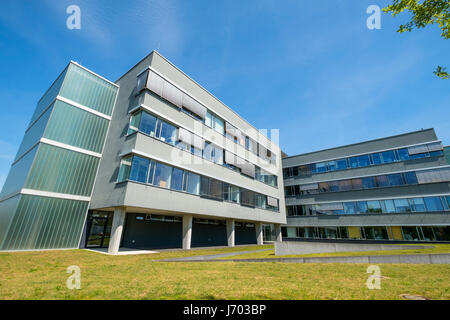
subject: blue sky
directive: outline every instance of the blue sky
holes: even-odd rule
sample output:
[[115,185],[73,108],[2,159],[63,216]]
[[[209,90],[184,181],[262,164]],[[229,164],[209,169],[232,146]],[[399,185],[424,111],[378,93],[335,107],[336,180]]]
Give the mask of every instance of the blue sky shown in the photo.
[[[309,1],[305,0],[244,0],[185,1],[171,0],[158,1],[144,0],[127,1],[49,0],[3,0],[0,15],[0,126],[0,189],[3,183],[38,100],[69,61],[73,60],[114,81],[154,48],[258,128],[280,129],[280,143],[284,151],[291,155],[432,127],[445,144],[450,144],[450,80],[440,80],[431,73],[438,64],[450,67],[450,41],[442,39],[437,25],[408,34],[396,34],[397,26],[406,21],[408,16],[402,15],[395,18],[382,14],[381,30],[369,30],[366,26],[366,8],[372,4],[384,6],[390,1],[340,0]],[[81,30],[70,30],[66,28],[67,8],[72,3],[81,8]]]

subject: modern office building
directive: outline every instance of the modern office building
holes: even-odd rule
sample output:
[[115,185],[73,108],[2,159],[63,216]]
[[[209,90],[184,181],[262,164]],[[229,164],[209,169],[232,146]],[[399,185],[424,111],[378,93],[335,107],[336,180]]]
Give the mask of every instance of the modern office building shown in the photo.
[[286,223],[281,155],[281,149],[263,134],[158,53],[152,52],[113,83],[72,62],[68,66],[39,101],[0,196],[0,250],[21,250],[90,247],[107,247],[110,253],[117,253],[120,246],[139,249],[186,248],[203,246],[263,243],[263,234],[281,240],[281,224]]
[[415,241],[450,241],[450,163],[448,159],[448,148],[444,153],[442,143],[437,137],[433,128],[340,147],[282,158],[285,189],[287,218],[287,225],[283,227],[283,237],[290,239],[337,239]]

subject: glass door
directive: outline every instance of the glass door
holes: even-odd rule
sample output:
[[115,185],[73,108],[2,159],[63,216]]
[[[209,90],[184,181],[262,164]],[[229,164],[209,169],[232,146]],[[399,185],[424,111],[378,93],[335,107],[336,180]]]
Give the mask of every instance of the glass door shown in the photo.
[[95,248],[108,247],[110,238],[112,219],[112,214],[105,212],[93,212],[88,215],[87,237],[86,248]]

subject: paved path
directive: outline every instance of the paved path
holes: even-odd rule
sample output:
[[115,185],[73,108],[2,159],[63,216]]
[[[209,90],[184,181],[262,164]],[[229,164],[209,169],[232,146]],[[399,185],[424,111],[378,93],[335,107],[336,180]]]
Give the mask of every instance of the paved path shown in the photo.
[[243,251],[231,252],[227,253],[217,254],[206,255],[194,256],[177,258],[158,260],[157,261],[171,262],[174,261],[208,261],[218,259],[224,257],[239,255],[251,253],[255,253],[260,252],[274,250],[271,248],[267,249],[251,250]]

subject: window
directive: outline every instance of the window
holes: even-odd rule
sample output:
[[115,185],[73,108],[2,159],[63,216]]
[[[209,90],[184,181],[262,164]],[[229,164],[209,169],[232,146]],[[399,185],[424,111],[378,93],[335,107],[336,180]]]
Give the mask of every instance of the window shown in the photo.
[[339,182],[335,181],[334,182],[330,182],[328,183],[330,192],[338,192],[339,190]]
[[409,203],[408,200],[409,199],[397,199],[393,201],[395,202],[394,203],[396,208],[396,212],[401,212],[399,213],[407,212],[411,212],[411,208]]
[[343,181],[339,181],[339,191],[347,191],[352,190],[352,181],[350,180],[345,180]]
[[414,199],[409,199],[409,203],[410,201],[412,211],[419,212],[426,212],[426,209],[425,204],[423,198],[412,198]]
[[224,134],[224,122],[221,118],[214,114],[208,111],[207,112],[205,119],[205,125],[216,130],[218,132],[222,134]]
[[392,149],[391,151],[387,151],[383,152],[382,151],[383,163],[391,163],[396,161],[395,153]]
[[415,172],[405,172],[404,175],[406,183],[407,184],[411,185],[418,184],[418,182],[417,177]]
[[375,164],[381,164],[382,162],[382,157],[380,153],[375,153],[371,155],[372,159],[372,163]]
[[444,210],[449,210],[450,208],[448,200],[450,200],[450,197],[446,196],[448,197],[441,197],[441,200],[444,206]]
[[352,179],[352,189],[354,190],[358,190],[363,189],[363,186],[362,179],[358,178],[360,179]]
[[349,159],[349,163],[351,168],[357,168],[358,166],[358,157],[352,157],[350,158]]
[[326,182],[320,182],[318,186],[320,191],[323,192],[328,192],[330,191],[329,186],[330,185]]
[[425,197],[424,200],[425,204],[427,208],[427,211],[432,211],[430,212],[437,211],[442,211],[443,209],[443,207],[440,197]]
[[363,201],[359,201],[361,202],[357,202],[358,213],[368,213],[368,210],[367,203]]
[[196,174],[189,172],[185,172],[184,181],[184,186],[183,190],[189,193],[198,195],[200,190],[200,176]]
[[327,164],[325,163],[317,163],[316,166],[316,172],[318,173],[322,173],[327,171]]
[[344,208],[345,215],[346,214],[356,214],[358,211],[357,207],[356,202],[345,202],[344,204],[343,202]]
[[386,176],[379,176],[375,177],[375,178],[377,186],[378,187],[388,187],[389,185],[388,177]]
[[147,159],[136,156],[133,156],[132,164],[131,165],[130,180],[139,182],[146,183],[147,179],[147,175],[150,161]]
[[348,168],[347,159],[339,159],[341,160],[336,160],[336,166],[337,170],[343,170]]
[[375,188],[376,186],[375,178],[373,177],[364,177],[366,178],[362,178],[362,185],[364,189],[368,189]]
[[396,211],[395,204],[394,206],[394,201],[392,200],[385,200],[384,203],[385,201],[385,206],[387,214],[388,213],[395,213]]
[[370,161],[369,155],[364,155],[357,157],[358,159],[358,166],[361,167],[365,167],[370,165],[371,164]]
[[183,188],[183,170],[177,168],[173,168],[171,180],[171,185],[170,183],[171,189],[181,191]]
[[386,177],[388,177],[389,185],[392,186],[399,186],[404,184],[404,182],[401,174],[391,174]]
[[329,161],[327,164],[327,170],[329,171],[333,171],[337,170],[337,168],[336,161]]
[[120,182],[127,180],[129,177],[131,166],[132,156],[127,156],[122,159],[120,165],[118,177],[117,181]]
[[154,176],[153,185],[165,188],[170,188],[170,184],[172,171],[172,167],[160,163],[156,163]]
[[380,203],[380,201],[367,201],[368,212],[371,213],[381,213],[382,211]]
[[255,176],[256,180],[258,180],[272,186],[276,187],[277,185],[277,176],[273,175],[272,175],[259,167],[255,166]]
[[130,122],[127,134],[131,134],[137,131],[138,131],[139,125],[141,120],[142,112],[137,112],[131,116]]
[[404,149],[400,149],[398,150],[399,160],[401,161],[405,161],[410,159],[409,153],[407,148],[402,148]]
[[201,178],[200,189],[200,195],[207,198],[218,200],[223,200],[223,184],[222,182],[215,179],[210,178],[202,176]]
[[266,208],[267,201],[267,197],[264,195],[257,193],[255,195],[255,199],[256,207],[259,208]]
[[418,231],[416,227],[401,227],[401,228],[403,235],[404,240],[420,240],[419,237]]
[[156,128],[157,118],[145,112],[142,113],[142,118],[139,126],[139,130],[144,133],[154,137],[156,133]]
[[171,125],[166,122],[160,120],[158,120],[162,122],[161,128],[161,132],[160,137],[161,140],[171,144],[175,144],[177,135],[177,128]]
[[254,207],[255,205],[255,193],[252,191],[245,189],[241,189],[240,191],[240,195],[241,203],[242,205]]

